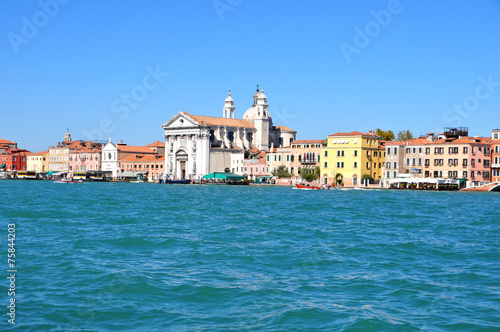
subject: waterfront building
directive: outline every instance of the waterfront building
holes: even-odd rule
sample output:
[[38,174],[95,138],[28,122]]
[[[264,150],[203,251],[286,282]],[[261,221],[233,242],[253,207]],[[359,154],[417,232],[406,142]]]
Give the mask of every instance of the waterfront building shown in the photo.
[[292,175],[292,179],[298,180],[301,182],[300,174],[302,169],[315,169],[316,167],[320,167],[321,155],[321,149],[326,142],[322,140],[296,140],[291,145],[291,149],[290,162],[291,160],[290,170],[289,170]]
[[411,174],[412,177],[420,177],[420,178],[424,176],[424,159],[425,145],[431,142],[426,138],[418,138],[410,140],[404,141],[405,148],[403,173],[407,174]]
[[56,172],[67,173],[70,171],[69,158],[70,151],[78,150],[82,145],[82,141],[72,141],[71,136],[68,129],[62,142],[58,142],[58,144],[49,148],[49,172]]
[[405,169],[404,165],[406,148],[404,142],[398,141],[386,141],[384,145],[385,147],[385,161],[382,166],[382,176],[383,182],[385,187],[387,187],[392,179],[398,178],[403,173]]
[[231,154],[231,167],[230,171],[233,173],[240,175],[244,175],[244,151],[243,153],[242,149],[240,153],[234,152],[236,153]]
[[[156,182],[163,178],[162,177],[164,169],[164,156],[157,154],[137,154],[133,155],[127,155],[119,159],[119,164],[120,172],[118,172],[118,177],[136,178],[138,174],[144,174],[147,178],[149,182]],[[148,147],[149,145],[145,146]]]
[[345,186],[357,186],[361,184],[361,180],[364,175],[368,175],[375,179],[381,179],[381,170],[384,159],[384,149],[379,144],[379,136],[372,132],[366,133],[356,131],[347,133],[337,133],[328,136],[326,146],[321,148],[321,178],[322,184],[333,184],[341,180]]
[[227,169],[232,170],[232,154],[244,153],[253,148],[267,152],[271,146],[287,146],[295,139],[296,131],[283,126],[274,126],[267,102],[267,98],[262,89],[253,95],[253,104],[244,114],[242,119],[236,119],[234,102],[230,92],[225,100],[223,110],[223,117],[216,117],[193,115],[186,112],[179,112],[162,126],[165,132],[165,169],[167,176],[171,179],[201,179],[204,175],[214,172],[223,172]]
[[272,148],[269,151],[266,156],[266,166],[269,171],[269,174],[271,174],[277,170],[280,166],[284,166],[287,171],[291,174],[291,169],[292,165],[291,158],[291,149],[288,145],[288,147],[284,147]]
[[429,143],[425,147],[424,176],[436,178],[462,179],[467,181],[467,185],[476,185],[480,182],[489,182],[491,179],[491,137],[468,137],[468,128],[445,128],[444,137]]
[[48,172],[49,168],[49,151],[47,150],[27,155],[26,160],[26,169],[29,171],[34,171],[38,173],[43,172]]
[[119,176],[119,172],[125,171],[123,167],[122,168],[118,161],[126,156],[133,155],[154,155],[158,154],[154,150],[147,146],[130,146],[122,142],[116,144],[112,143],[110,138],[108,143],[102,148],[101,166],[101,170],[105,172],[107,177],[115,179]]
[[13,150],[17,149],[17,143],[4,139],[0,139],[0,155],[4,154],[8,151],[6,150]]
[[5,153],[0,156],[0,169],[3,171],[13,171],[26,170],[26,166],[27,166],[26,162],[27,156],[32,153],[27,150],[23,149],[19,149],[7,149]]
[[492,176],[491,181],[494,182],[500,182],[500,129],[495,129],[492,131],[491,150],[491,170]]
[[266,160],[265,155],[263,158],[249,159],[245,159],[244,162],[244,174],[242,175],[246,175],[249,180],[252,180],[257,181],[259,177],[266,177],[270,176],[270,172],[267,170],[269,170],[266,164]]
[[102,147],[101,143],[85,142],[83,146],[69,152],[69,169],[72,175],[75,172],[97,171],[101,171]]
[[158,155],[160,155],[164,156],[165,154],[165,143],[160,141],[156,141],[145,146],[155,151]]

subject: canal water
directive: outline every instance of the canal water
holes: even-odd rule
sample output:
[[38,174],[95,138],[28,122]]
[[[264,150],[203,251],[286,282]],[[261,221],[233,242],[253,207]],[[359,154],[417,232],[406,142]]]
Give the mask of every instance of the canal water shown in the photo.
[[9,328],[8,265],[8,224],[15,224],[16,254],[15,327],[20,330],[114,331],[119,330],[155,331],[174,330],[188,331],[267,330],[298,331],[376,331],[459,330],[496,331],[500,330],[500,193],[432,192],[373,190],[332,190],[310,191],[273,187],[115,183],[58,184],[48,181],[26,181],[0,180],[2,234],[0,270],[3,275],[0,331]]

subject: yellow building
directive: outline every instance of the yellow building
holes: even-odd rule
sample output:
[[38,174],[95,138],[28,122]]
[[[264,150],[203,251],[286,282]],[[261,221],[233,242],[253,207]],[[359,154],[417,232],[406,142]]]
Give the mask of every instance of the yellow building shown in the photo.
[[27,155],[26,160],[27,164],[26,166],[26,170],[30,171],[43,172],[48,172],[49,168],[49,151],[47,150],[48,151],[44,151]]
[[338,133],[328,136],[327,145],[321,149],[321,170],[322,184],[331,184],[343,182],[344,186],[356,186],[361,185],[361,178],[366,174],[377,180],[381,179],[381,170],[385,157],[384,149],[379,146],[379,137],[372,133],[364,133],[355,131],[348,133]]

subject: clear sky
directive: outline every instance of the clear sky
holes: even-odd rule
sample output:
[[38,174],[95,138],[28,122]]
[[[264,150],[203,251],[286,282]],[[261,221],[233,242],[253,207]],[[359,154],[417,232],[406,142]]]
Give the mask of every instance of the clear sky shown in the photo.
[[416,136],[448,126],[468,126],[472,135],[491,136],[491,129],[500,127],[500,0],[463,0],[289,1],[224,0],[206,1],[90,1],[62,0],[20,1],[6,0],[0,2],[0,137],[18,142],[18,146],[37,153],[62,140],[68,127],[74,139],[111,139],[133,145],[144,145],[163,138],[162,125],[180,110],[198,115],[221,116],[228,89],[233,95],[238,119],[250,107],[257,83],[264,88],[275,125],[285,125],[298,131],[297,139],[320,139],[339,131],[366,131],[380,127],[396,131],[408,129]]

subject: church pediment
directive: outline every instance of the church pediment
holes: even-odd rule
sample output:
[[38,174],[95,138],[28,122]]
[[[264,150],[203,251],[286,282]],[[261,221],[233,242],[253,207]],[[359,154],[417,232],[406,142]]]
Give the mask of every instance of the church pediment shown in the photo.
[[185,127],[187,128],[191,127],[198,127],[202,125],[188,116],[183,112],[179,112],[163,125],[162,126],[163,129],[177,129]]

